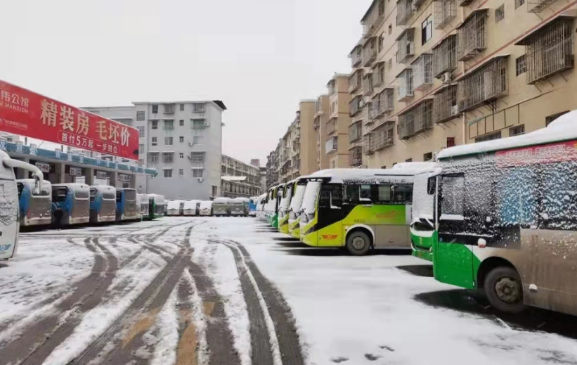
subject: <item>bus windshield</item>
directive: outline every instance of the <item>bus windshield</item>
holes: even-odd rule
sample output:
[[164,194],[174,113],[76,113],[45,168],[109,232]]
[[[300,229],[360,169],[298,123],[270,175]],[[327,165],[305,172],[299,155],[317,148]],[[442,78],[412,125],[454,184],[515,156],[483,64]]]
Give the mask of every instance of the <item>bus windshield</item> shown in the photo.
[[316,207],[316,200],[321,187],[322,182],[311,181],[306,185],[306,189],[304,195],[302,204],[302,208],[307,215],[314,214]]
[[287,186],[285,192],[284,196],[281,201],[281,205],[279,209],[283,211],[284,211],[288,210],[289,206],[289,203],[291,199],[292,191],[292,184],[291,186]]

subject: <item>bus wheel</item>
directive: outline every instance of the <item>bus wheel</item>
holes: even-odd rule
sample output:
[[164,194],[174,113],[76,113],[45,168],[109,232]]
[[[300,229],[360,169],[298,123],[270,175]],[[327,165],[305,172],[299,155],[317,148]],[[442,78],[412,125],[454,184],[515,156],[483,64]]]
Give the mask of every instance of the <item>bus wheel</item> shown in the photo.
[[358,256],[365,255],[369,250],[371,245],[369,236],[361,231],[357,231],[348,235],[346,245],[346,247],[350,254]]
[[501,266],[495,268],[489,272],[485,279],[484,290],[489,301],[492,306],[500,311],[510,313],[518,313],[524,310],[522,282],[519,275],[515,269],[507,266]]

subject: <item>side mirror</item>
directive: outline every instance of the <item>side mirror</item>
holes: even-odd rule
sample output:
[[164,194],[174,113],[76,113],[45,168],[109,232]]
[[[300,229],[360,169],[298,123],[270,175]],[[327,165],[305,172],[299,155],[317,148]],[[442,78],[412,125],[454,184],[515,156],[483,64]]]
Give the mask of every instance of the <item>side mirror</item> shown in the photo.
[[34,178],[35,180],[34,193],[35,195],[39,195],[41,194],[41,190],[42,188],[41,183],[39,178],[35,176]]

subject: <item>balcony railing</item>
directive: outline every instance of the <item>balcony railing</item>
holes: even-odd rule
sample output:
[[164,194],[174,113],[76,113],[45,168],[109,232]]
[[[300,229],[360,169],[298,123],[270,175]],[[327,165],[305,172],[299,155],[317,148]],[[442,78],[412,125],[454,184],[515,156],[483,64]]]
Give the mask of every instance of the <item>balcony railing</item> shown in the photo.
[[449,120],[458,116],[459,114],[457,102],[457,85],[449,85],[438,92],[434,95],[433,110],[433,121],[436,123],[441,123]]
[[363,47],[363,64],[365,67],[369,67],[375,59],[377,54],[377,39],[376,37],[372,37],[367,41]]
[[360,96],[355,97],[349,104],[349,115],[352,117],[356,115],[362,110],[361,105],[362,100],[362,96],[358,95]]
[[526,45],[527,84],[533,84],[552,75],[574,67],[574,34],[572,30],[573,22],[573,18],[559,18],[518,42],[517,41],[516,45]]
[[337,131],[337,123],[338,119],[333,119],[326,123],[326,131],[327,135],[330,135]]
[[325,153],[328,154],[337,151],[338,147],[338,137],[336,136],[329,139],[325,142]]
[[540,12],[558,0],[527,0],[527,4],[528,12],[534,13],[538,13]]
[[363,53],[361,45],[357,45],[353,50],[350,55],[351,59],[351,66],[354,68],[359,66],[362,62],[362,53]]
[[379,62],[374,66],[373,71],[373,85],[374,87],[378,87],[382,85],[384,83],[385,79],[385,63],[383,62]]
[[403,26],[408,24],[410,20],[414,13],[413,3],[412,5],[413,0],[399,0],[397,3],[397,7],[396,24],[399,26]]
[[483,103],[508,94],[507,55],[493,59],[461,79],[458,83],[458,100],[459,112],[463,112],[474,109]]
[[370,12],[366,18],[362,20],[363,30],[363,36],[370,36],[380,25],[384,19],[385,5],[385,0],[379,0],[375,5],[375,6],[370,9]]
[[358,121],[349,126],[349,143],[353,143],[359,140],[362,136],[362,121]]
[[399,115],[399,125],[400,129],[399,137],[402,139],[407,139],[427,129],[432,128],[433,124],[433,100],[428,99],[420,103],[406,112]]
[[363,154],[368,155],[370,155],[374,153],[374,143],[372,134],[368,134],[364,140],[363,145]]
[[473,1],[475,0],[458,0],[458,5],[461,6],[466,6],[468,5]]
[[456,55],[457,43],[457,35],[449,35],[438,45],[433,49],[433,73],[434,77],[441,77],[444,73],[448,72],[452,72],[457,66],[457,59]]
[[436,29],[442,29],[448,24],[456,18],[457,14],[457,4],[456,0],[434,0],[434,20]]
[[382,102],[380,95],[382,94],[377,94],[372,98],[371,105],[369,112],[369,119],[373,121],[377,119],[383,115],[384,113],[384,106]]
[[411,65],[413,72],[413,84],[415,90],[421,90],[425,89],[433,84],[432,55],[427,53],[422,53]]
[[373,79],[373,75],[372,73],[368,73],[363,79],[362,84],[363,88],[363,95],[368,96],[372,95],[374,91]]
[[357,167],[362,165],[362,157],[363,147],[361,146],[357,146],[352,148],[349,152],[349,163],[351,167]]
[[458,42],[458,52],[457,56],[459,61],[465,61],[474,57],[486,48],[487,29],[486,25],[487,19],[487,9],[479,9],[470,14],[469,17],[457,28]]
[[384,124],[371,132],[371,137],[372,147],[374,151],[378,151],[387,147],[394,146],[394,131],[395,123],[391,121]]
[[404,63],[408,61],[414,54],[414,28],[409,28],[404,31],[401,34],[397,39],[398,46],[397,59],[397,63]]
[[414,96],[413,79],[413,71],[411,68],[407,68],[397,76],[397,80],[399,84],[398,101],[406,101]]
[[394,88],[390,87],[392,88],[385,88],[379,95],[382,110],[386,113],[388,112],[392,112],[394,109]]
[[362,84],[363,72],[362,70],[356,70],[349,78],[349,93],[355,93]]

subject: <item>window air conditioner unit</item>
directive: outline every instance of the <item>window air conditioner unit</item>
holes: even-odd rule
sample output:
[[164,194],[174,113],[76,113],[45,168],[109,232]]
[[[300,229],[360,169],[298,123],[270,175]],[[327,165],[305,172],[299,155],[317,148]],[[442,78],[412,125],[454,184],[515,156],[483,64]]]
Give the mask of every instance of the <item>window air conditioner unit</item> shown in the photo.
[[198,178],[198,182],[202,183],[204,180],[203,178]]
[[205,127],[209,127],[210,126],[210,122],[209,121],[205,121],[204,124]]
[[441,75],[441,80],[443,83],[444,84],[449,84],[452,80],[452,73],[450,72],[446,72]]
[[451,107],[451,115],[454,116],[459,114],[459,112],[458,105],[455,105]]

